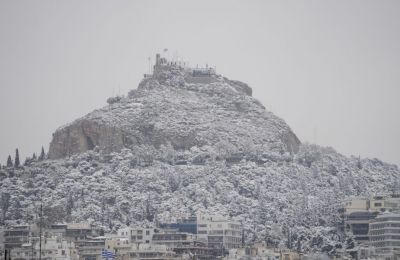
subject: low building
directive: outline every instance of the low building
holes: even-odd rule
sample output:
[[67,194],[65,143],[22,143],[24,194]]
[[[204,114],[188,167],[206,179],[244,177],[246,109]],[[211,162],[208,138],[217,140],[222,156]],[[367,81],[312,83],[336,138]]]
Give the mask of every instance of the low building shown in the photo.
[[133,247],[129,252],[120,257],[121,259],[126,260],[170,260],[185,259],[180,256],[177,256],[175,252],[169,249],[164,245],[142,244],[137,244],[137,246]]
[[46,230],[54,234],[59,234],[65,236],[67,228],[68,228],[68,224],[52,224],[47,228],[46,229]]
[[4,238],[4,248],[9,250],[10,249],[21,247],[24,244],[29,243],[30,239],[30,237],[34,236],[34,233],[37,232],[37,227],[33,225],[16,225],[9,228],[10,229],[5,229],[3,234]]
[[87,238],[83,240],[78,241],[74,242],[77,250],[78,251],[79,259],[82,260],[101,260],[102,258],[101,254],[103,249],[105,248],[105,245],[106,237],[102,236],[103,237]]
[[246,259],[251,260],[279,260],[281,259],[281,255],[279,251],[260,245],[256,245],[252,246],[249,246],[240,248],[230,249],[229,251],[229,255],[223,258],[226,260]]
[[192,76],[195,77],[211,77],[211,76],[216,74],[216,73],[215,69],[207,66],[206,68],[196,68],[192,70]]
[[52,234],[51,233],[47,233],[42,236],[41,246],[39,242],[39,237],[31,237],[28,243],[23,244],[19,247],[11,250],[11,258],[17,260],[26,260],[35,259],[39,258],[40,253],[43,260],[78,260],[76,253],[74,249],[74,244],[67,241],[61,236]]
[[174,223],[163,223],[159,224],[159,227],[163,229],[175,229],[179,231],[180,232],[190,233],[193,234],[197,234],[197,217],[195,216],[191,216],[193,217],[179,219]]
[[349,200],[345,202],[345,214],[350,214],[354,212],[366,211],[377,212],[395,211],[400,210],[400,194],[392,194],[390,195],[379,195],[373,196],[369,198],[356,198]]
[[[85,240],[90,237],[95,237],[103,235],[101,230],[94,227],[87,223],[70,223],[66,225],[65,233],[65,237],[66,237],[68,241],[80,241]],[[61,229],[59,227],[55,227],[56,231]]]
[[370,246],[375,247],[375,252],[378,257],[383,257],[387,260],[391,260],[400,259],[400,213],[383,213],[370,222],[370,227],[369,232],[370,242]]
[[113,252],[116,256],[125,255],[132,250],[133,245],[129,240],[127,237],[122,237],[110,235],[106,236],[105,246],[105,250]]
[[153,235],[159,232],[160,231],[156,228],[152,227],[142,228],[133,228],[127,227],[129,228],[125,228],[118,230],[118,236],[128,238],[130,243],[147,243],[147,244],[151,243]]
[[165,245],[169,249],[173,250],[177,255],[189,255],[196,256],[196,259],[214,259],[214,251],[208,247],[206,243],[196,240],[196,235],[189,233],[178,232],[177,230],[165,230],[161,233],[157,233],[153,235],[152,243],[156,245]]
[[195,235],[194,234],[186,233],[175,232],[167,231],[168,232],[158,233],[154,234],[152,238],[152,243],[158,245],[163,245],[167,246],[167,248],[173,249],[179,247],[190,245],[195,239]]
[[353,200],[346,201],[345,204],[345,211],[344,213],[348,215],[354,212],[367,211],[370,207],[370,203],[368,199],[351,199]]

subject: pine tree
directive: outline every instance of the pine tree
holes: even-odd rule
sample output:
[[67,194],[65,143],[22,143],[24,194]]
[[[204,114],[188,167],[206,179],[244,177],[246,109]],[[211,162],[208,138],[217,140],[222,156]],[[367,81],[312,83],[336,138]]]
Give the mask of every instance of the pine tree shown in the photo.
[[16,168],[20,166],[19,153],[18,149],[16,149],[15,160],[14,166],[16,167]]
[[32,160],[36,161],[37,159],[36,153],[33,153],[32,158]]
[[9,154],[7,161],[7,167],[13,167],[13,164],[11,156]]
[[39,161],[41,161],[45,159],[45,155],[44,148],[42,145],[42,148],[41,153],[39,157]]

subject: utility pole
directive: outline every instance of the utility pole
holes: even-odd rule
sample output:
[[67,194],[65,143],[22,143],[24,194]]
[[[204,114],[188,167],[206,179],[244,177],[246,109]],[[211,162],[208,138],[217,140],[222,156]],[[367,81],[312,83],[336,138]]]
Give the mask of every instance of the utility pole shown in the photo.
[[42,254],[41,255],[42,251],[42,222],[43,212],[42,203],[43,205],[42,201],[42,197],[41,197],[40,214],[40,219],[39,226],[40,224],[39,239],[39,260],[41,260]]
[[33,241],[32,234],[31,236],[31,259],[34,259],[34,250]]

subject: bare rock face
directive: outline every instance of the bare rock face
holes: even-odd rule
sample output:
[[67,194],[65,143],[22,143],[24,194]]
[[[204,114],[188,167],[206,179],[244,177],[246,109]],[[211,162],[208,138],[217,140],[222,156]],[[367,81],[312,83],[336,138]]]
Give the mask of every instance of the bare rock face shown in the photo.
[[53,135],[53,139],[50,145],[49,154],[49,158],[52,159],[60,158],[94,149],[97,146],[109,152],[119,150],[124,147],[124,142],[123,135],[120,129],[110,126],[104,125],[88,120],[82,119],[56,131]]
[[110,105],[93,112],[56,131],[50,145],[49,158],[54,159],[65,157],[97,148],[105,152],[119,151],[123,148],[133,148],[139,145],[149,145],[157,148],[164,144],[170,143],[176,150],[188,150],[195,146],[213,146],[221,141],[230,143],[240,150],[246,150],[245,146],[261,146],[265,149],[283,153],[297,153],[300,141],[285,122],[266,110],[263,105],[252,97],[252,89],[245,83],[224,78],[219,75],[212,75],[205,77],[195,77],[183,69],[173,66],[164,66],[156,71],[152,77],[143,79],[138,88],[131,91],[128,96],[109,103]]

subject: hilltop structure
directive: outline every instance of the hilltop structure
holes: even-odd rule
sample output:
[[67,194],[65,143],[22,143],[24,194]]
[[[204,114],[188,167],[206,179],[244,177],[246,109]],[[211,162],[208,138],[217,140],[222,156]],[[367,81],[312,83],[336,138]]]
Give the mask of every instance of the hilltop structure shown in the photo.
[[208,64],[203,68],[197,65],[196,68],[190,68],[187,64],[186,62],[176,61],[168,61],[167,58],[163,57],[158,53],[156,55],[156,61],[154,66],[153,67],[153,71],[156,72],[163,68],[168,67],[176,67],[184,70],[189,73],[194,77],[211,77],[216,75],[216,69],[208,66]]

